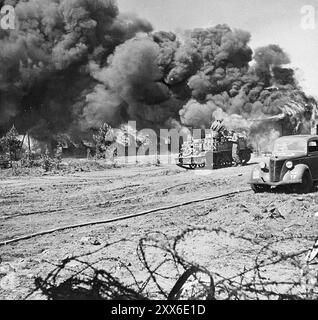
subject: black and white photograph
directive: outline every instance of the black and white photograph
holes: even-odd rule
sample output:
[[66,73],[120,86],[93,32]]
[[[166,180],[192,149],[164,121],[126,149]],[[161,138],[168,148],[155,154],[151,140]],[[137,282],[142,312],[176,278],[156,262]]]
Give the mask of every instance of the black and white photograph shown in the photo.
[[[0,5],[0,300],[95,300],[112,302],[112,307],[104,314],[124,319],[159,315],[201,317],[208,314],[206,300],[318,300],[318,1],[312,0],[1,0]],[[164,303],[149,308],[140,301],[160,301]]]

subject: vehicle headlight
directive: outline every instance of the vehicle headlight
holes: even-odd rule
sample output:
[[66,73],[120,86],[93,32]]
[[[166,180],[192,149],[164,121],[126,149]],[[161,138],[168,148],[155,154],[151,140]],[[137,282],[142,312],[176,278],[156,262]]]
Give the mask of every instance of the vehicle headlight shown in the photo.
[[292,169],[293,167],[294,166],[292,161],[288,161],[286,164],[286,166],[288,169]]
[[259,165],[262,170],[264,170],[266,167],[266,163],[265,162],[261,162]]

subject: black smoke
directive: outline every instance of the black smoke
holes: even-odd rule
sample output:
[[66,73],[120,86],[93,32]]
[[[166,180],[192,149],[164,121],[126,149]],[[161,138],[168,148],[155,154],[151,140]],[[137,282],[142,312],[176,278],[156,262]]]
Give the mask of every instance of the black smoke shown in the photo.
[[[233,30],[227,25],[218,25],[214,27],[187,31],[181,40],[171,32],[154,32],[151,23],[135,15],[120,13],[116,2],[111,0],[23,0],[3,2],[15,5],[17,20],[17,30],[0,31],[0,134],[14,124],[21,133],[28,130],[36,139],[48,141],[61,134],[66,134],[76,140],[89,137],[91,129],[95,129],[105,122],[117,127],[129,120],[137,120],[137,129],[183,127],[209,128],[214,119],[224,120],[228,127],[246,129],[251,135],[251,139],[261,139],[271,131],[270,137],[278,134],[277,122],[255,121],[272,117],[284,117],[289,133],[298,133],[308,131],[311,111],[316,101],[304,93],[297,82],[293,69],[289,68],[290,59],[281,47],[272,44],[253,51],[249,45],[251,34],[243,30]],[[298,123],[306,121],[303,126]]]

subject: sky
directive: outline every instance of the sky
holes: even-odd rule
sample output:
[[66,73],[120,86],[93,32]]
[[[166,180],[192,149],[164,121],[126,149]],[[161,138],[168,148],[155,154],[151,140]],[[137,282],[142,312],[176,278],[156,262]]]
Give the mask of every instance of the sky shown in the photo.
[[[250,45],[252,49],[269,44],[278,44],[288,53],[292,62],[291,67],[297,68],[297,77],[306,92],[318,97],[318,0],[312,0],[199,0],[117,0],[121,12],[132,12],[150,21],[156,31],[160,30],[177,32],[181,30],[210,27],[220,23],[226,23],[232,28],[237,28],[249,31],[252,36]],[[302,24],[305,14],[301,12],[302,8],[309,5],[315,9],[315,27],[311,29],[303,29]]]

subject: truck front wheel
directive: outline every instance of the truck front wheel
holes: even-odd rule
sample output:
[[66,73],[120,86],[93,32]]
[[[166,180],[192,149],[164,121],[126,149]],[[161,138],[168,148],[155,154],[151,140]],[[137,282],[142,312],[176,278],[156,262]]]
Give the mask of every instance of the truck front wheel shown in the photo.
[[310,174],[309,171],[305,171],[302,178],[302,183],[293,186],[293,191],[296,193],[309,193],[313,188],[313,182]]

